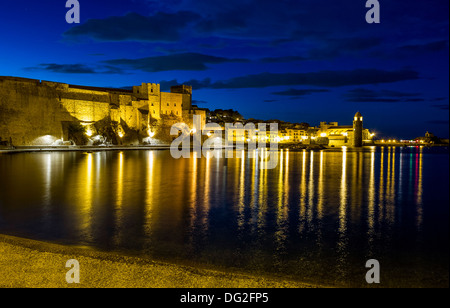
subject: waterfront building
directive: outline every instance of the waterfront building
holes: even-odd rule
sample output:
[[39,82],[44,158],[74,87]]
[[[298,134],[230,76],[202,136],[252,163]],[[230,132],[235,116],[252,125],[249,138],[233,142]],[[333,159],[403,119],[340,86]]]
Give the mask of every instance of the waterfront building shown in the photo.
[[139,86],[134,86],[130,89],[104,88],[84,86],[14,77],[0,77],[0,137],[4,140],[11,140],[12,145],[60,145],[64,143],[82,145],[91,143],[94,138],[99,137],[113,144],[139,144],[150,138],[167,142],[171,141],[170,126],[178,122],[184,122],[191,126],[193,115],[201,115],[203,128],[206,120],[206,111],[192,105],[192,87],[184,85],[172,87],[170,92],[161,92],[159,83],[143,83]]

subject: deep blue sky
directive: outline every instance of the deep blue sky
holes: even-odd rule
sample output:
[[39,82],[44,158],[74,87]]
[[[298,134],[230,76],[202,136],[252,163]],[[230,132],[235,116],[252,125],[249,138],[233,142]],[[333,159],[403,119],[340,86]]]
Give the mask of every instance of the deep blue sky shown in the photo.
[[359,110],[365,118],[365,126],[376,131],[380,137],[412,138],[423,135],[427,130],[448,139],[449,101],[449,0],[393,1],[381,0],[381,24],[366,24],[365,0],[352,1],[312,0],[229,0],[225,1],[205,0],[79,0],[81,7],[81,24],[68,24],[65,20],[65,0],[21,1],[3,1],[0,5],[0,75],[15,76],[101,87],[127,87],[145,82],[161,83],[165,91],[172,85],[184,83],[194,86],[194,99],[199,107],[239,110],[246,118],[274,119],[318,125],[320,121],[337,121],[343,124],[351,124],[353,115]]

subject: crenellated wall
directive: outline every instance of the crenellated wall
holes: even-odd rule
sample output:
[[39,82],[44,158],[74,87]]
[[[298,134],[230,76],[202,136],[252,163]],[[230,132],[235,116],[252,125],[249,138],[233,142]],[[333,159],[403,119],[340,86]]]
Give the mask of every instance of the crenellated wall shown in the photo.
[[13,145],[50,145],[59,140],[68,140],[75,127],[91,127],[97,131],[108,131],[107,127],[99,128],[98,125],[110,125],[114,135],[110,139],[130,144],[139,143],[142,138],[148,137],[148,130],[149,118],[158,121],[163,121],[161,115],[169,115],[182,120],[183,110],[191,110],[191,93],[170,93],[160,92],[160,84],[144,83],[140,86],[133,87],[132,91],[81,86],[77,86],[60,83],[13,77],[0,77],[0,138],[7,141],[11,140]]

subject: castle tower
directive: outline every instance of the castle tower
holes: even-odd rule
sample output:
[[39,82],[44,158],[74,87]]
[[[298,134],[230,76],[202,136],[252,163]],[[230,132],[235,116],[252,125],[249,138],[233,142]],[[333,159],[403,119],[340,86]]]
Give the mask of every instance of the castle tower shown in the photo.
[[149,104],[149,113],[151,118],[156,119],[160,119],[161,109],[161,99],[160,84],[151,83],[147,83],[142,86],[146,88]]
[[353,126],[353,131],[354,129],[353,136],[354,140],[353,141],[353,146],[356,147],[362,147],[363,143],[363,118],[360,112],[357,112],[354,117]]

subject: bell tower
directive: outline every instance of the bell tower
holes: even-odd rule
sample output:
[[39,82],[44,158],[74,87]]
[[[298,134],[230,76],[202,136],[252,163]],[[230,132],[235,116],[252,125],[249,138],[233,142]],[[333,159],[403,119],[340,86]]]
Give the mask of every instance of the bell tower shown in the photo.
[[357,112],[354,117],[353,126],[353,146],[356,147],[362,147],[363,143],[362,132],[363,134],[363,118],[360,112]]

